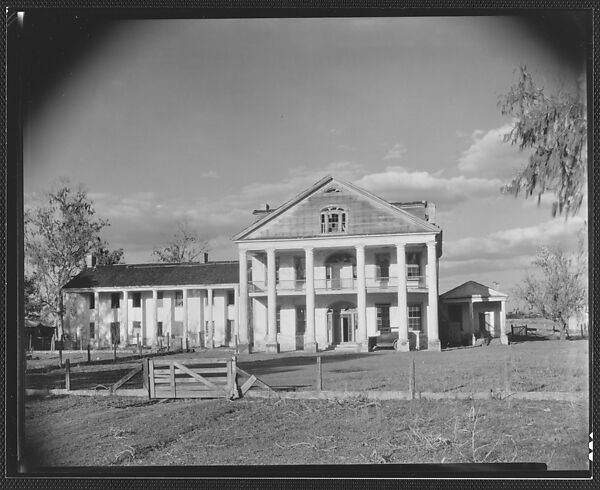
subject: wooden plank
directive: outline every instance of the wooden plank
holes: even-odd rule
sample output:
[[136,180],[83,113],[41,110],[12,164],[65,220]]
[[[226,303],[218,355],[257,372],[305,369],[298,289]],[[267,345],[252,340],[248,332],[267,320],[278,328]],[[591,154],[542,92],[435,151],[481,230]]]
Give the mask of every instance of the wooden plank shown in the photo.
[[140,365],[129,372],[119,380],[110,387],[110,391],[114,392],[120,387],[132,378],[138,373],[143,370],[143,367],[144,366]]
[[154,369],[154,362],[153,360],[149,360],[149,379],[150,399],[155,398],[155,388]]
[[214,387],[214,384],[203,377],[197,374],[183,365],[178,362],[174,361],[173,360],[173,364],[174,368],[175,366],[182,371],[195,379],[208,386]]
[[175,366],[173,362],[172,361],[170,365],[171,377],[170,385],[171,391],[171,396],[172,398],[176,398],[176,394],[175,375]]
[[240,390],[242,394],[243,397],[246,393],[253,385],[257,380],[257,378],[253,375],[241,386]]
[[[198,382],[195,378],[185,377],[180,377],[176,376],[175,379],[177,385],[184,384],[198,384]],[[209,384],[202,383],[202,385],[207,387],[212,388],[216,386],[221,386],[225,387],[227,384],[227,378],[219,378],[221,379],[210,380],[213,381]],[[170,377],[165,377],[163,378],[155,378],[155,385],[166,384],[170,385],[171,381]]]
[[[263,381],[260,378],[256,377],[256,381],[254,381],[264,387],[270,391],[274,391],[272,387],[271,387]],[[250,378],[250,377],[255,376],[248,373],[242,369],[238,367],[236,368],[237,372],[237,373]]]
[[[205,365],[209,366],[212,365],[217,365],[221,364],[226,365],[228,359],[222,359],[206,360],[206,361],[195,359],[177,359],[177,362],[188,365],[196,365],[200,366]],[[155,367],[162,366],[169,366],[170,360],[159,359],[155,359]]]
[[[187,369],[188,369],[200,375],[205,374],[227,374],[227,368],[226,366],[214,368],[196,368],[185,365]],[[155,374],[162,374],[166,375],[170,372],[169,368],[155,368]]]

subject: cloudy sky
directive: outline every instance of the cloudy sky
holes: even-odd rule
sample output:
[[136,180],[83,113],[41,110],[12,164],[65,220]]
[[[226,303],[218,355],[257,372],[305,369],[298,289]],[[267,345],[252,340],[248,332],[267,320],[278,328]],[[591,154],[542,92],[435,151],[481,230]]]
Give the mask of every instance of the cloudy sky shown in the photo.
[[41,98],[31,89],[24,133],[24,185],[26,203],[32,203],[56,179],[63,176],[85,185],[99,215],[111,220],[105,235],[112,247],[124,247],[127,262],[148,262],[153,246],[162,243],[184,217],[210,241],[212,259],[236,259],[236,250],[229,238],[252,222],[252,210],[265,205],[277,206],[329,173],[393,201],[430,200],[437,204],[438,224],[443,228],[444,250],[440,265],[440,288],[442,292],[471,279],[507,292],[521,280],[538,246],[550,244],[573,245],[586,213],[568,220],[551,217],[549,203],[502,195],[498,189],[525,163],[526,156],[501,140],[512,122],[498,110],[498,98],[516,78],[515,68],[525,64],[540,84],[551,90],[575,87],[583,69],[529,24],[510,17],[431,17],[427,18],[135,20],[111,21],[109,34],[101,36],[73,62],[52,73],[52,88]]

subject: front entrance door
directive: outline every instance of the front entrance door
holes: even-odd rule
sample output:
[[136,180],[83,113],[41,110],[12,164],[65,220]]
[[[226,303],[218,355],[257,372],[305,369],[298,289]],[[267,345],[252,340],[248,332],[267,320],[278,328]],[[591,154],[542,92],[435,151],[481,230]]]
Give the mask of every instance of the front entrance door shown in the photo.
[[340,313],[340,327],[341,333],[340,337],[342,343],[347,342],[354,342],[354,317],[352,313]]

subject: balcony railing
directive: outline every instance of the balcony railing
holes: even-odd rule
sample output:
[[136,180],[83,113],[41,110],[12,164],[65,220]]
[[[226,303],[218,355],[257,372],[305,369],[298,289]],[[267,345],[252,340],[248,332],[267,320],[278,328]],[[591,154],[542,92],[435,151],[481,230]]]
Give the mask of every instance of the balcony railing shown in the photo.
[[[330,279],[314,279],[314,286],[315,290],[337,291],[338,290],[352,290],[357,287],[357,278],[332,278]],[[367,289],[390,290],[397,290],[398,282],[398,277],[365,277],[366,285]],[[302,280],[279,280],[276,287],[277,291],[295,291],[302,292],[306,290],[306,283],[303,278]],[[426,287],[425,276],[413,276],[406,278],[407,289],[421,289]],[[266,293],[268,287],[266,281],[254,281],[249,283],[249,293]]]

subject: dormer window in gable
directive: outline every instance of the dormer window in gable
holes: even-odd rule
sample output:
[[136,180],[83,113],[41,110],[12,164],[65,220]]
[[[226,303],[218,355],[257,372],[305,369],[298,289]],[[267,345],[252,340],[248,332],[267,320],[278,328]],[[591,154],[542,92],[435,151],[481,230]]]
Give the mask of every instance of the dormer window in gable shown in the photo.
[[333,206],[325,207],[321,212],[321,233],[338,233],[347,231],[348,215],[347,211],[341,207]]

